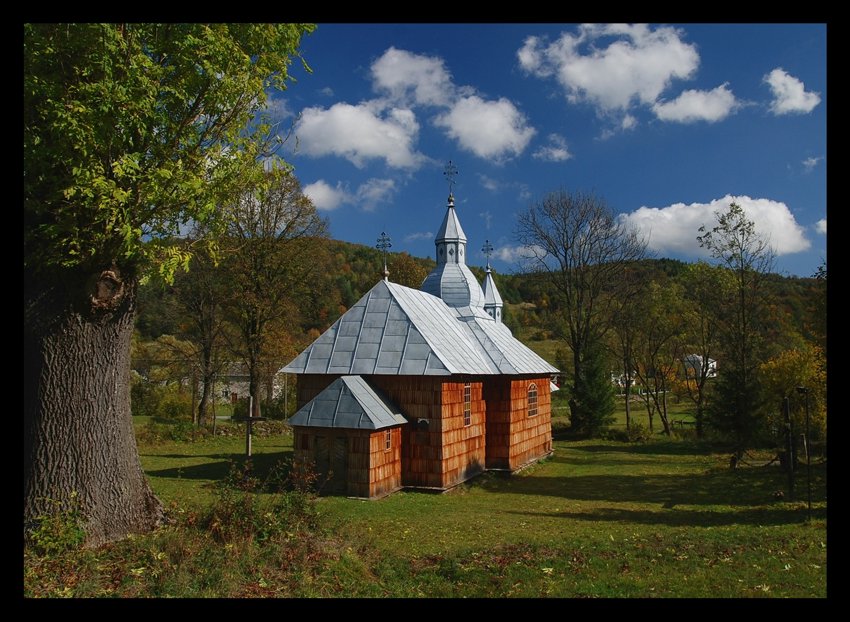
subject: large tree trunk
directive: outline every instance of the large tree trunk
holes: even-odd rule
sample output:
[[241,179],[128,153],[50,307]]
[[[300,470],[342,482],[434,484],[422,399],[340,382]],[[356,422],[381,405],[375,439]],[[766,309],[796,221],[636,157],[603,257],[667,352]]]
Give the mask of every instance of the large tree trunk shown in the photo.
[[163,508],[144,478],[138,455],[130,409],[130,341],[133,328],[136,287],[135,279],[124,280],[115,268],[98,273],[84,284],[67,283],[57,287],[29,285],[25,298],[24,511],[25,528],[54,511],[54,501],[67,510],[73,505],[74,495],[84,518],[87,545],[94,546],[153,529],[164,520]]

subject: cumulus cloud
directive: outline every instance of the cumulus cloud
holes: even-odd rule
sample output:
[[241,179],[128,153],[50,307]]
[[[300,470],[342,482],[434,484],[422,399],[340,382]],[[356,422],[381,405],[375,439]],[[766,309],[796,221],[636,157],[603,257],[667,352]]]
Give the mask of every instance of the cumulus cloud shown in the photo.
[[818,163],[824,160],[823,155],[818,157],[809,157],[802,161],[804,172],[808,173],[812,171]]
[[769,109],[776,115],[796,113],[802,114],[811,112],[821,101],[819,92],[805,91],[804,83],[797,78],[790,75],[781,68],[776,68],[764,77],[764,81],[769,85],[774,98]]
[[423,105],[435,105],[446,106],[450,104],[455,88],[443,60],[439,58],[416,54],[391,47],[370,66],[375,91],[384,92],[393,99]]
[[395,182],[391,179],[384,179],[372,178],[367,181],[358,187],[355,197],[357,201],[365,211],[372,211],[377,205],[391,200],[397,189]]
[[827,231],[827,219],[822,219],[818,221],[815,226],[815,229],[817,233],[826,235]]
[[333,210],[350,201],[350,196],[339,181],[335,187],[330,185],[324,180],[319,180],[303,187],[303,193],[310,198],[314,205],[318,210],[329,211]]
[[740,105],[726,83],[710,91],[698,90],[686,90],[675,99],[668,102],[658,102],[653,105],[653,111],[660,120],[687,123],[702,121],[713,123],[724,119]]
[[[520,67],[528,73],[541,78],[555,77],[570,103],[589,102],[601,113],[624,112],[635,102],[651,106],[675,79],[691,79],[699,66],[699,57],[695,45],[682,41],[682,31],[671,27],[661,27],[653,29],[646,25],[611,24],[607,25],[581,25],[576,33],[567,32],[551,43],[540,37],[528,37],[517,53]],[[603,46],[611,38],[615,39]]]
[[356,191],[351,192],[340,181],[334,186],[321,179],[304,187],[303,192],[310,198],[318,210],[331,211],[345,204],[357,205],[366,211],[373,211],[379,204],[390,201],[397,189],[395,181],[391,179],[384,179],[372,178],[359,186]]
[[392,168],[415,169],[424,161],[424,157],[416,151],[414,145],[418,136],[419,125],[413,112],[409,109],[392,107],[382,108],[373,101],[356,105],[337,103],[329,108],[311,107],[304,110],[295,130],[303,153],[315,157],[330,155],[343,157],[359,168],[363,167],[368,159],[382,159]]
[[434,122],[437,127],[445,128],[448,135],[457,141],[462,148],[482,158],[488,159],[503,160],[519,154],[525,149],[536,130],[528,125],[525,116],[507,99],[503,98],[493,101],[486,101],[476,95],[460,98],[447,112],[436,117]]
[[724,212],[733,201],[742,207],[746,215],[755,225],[756,232],[768,241],[778,255],[786,255],[807,250],[811,243],[805,238],[803,229],[796,221],[785,203],[768,199],[727,195],[707,203],[677,203],[663,208],[641,207],[633,212],[620,215],[621,221],[636,228],[648,236],[650,248],[660,252],[672,252],[690,256],[706,256],[706,252],[700,248],[696,240],[700,226],[712,227],[716,223],[715,212]]
[[534,158],[550,162],[557,162],[564,161],[573,157],[568,149],[566,141],[563,137],[555,133],[548,134],[548,145],[540,147],[532,154]]

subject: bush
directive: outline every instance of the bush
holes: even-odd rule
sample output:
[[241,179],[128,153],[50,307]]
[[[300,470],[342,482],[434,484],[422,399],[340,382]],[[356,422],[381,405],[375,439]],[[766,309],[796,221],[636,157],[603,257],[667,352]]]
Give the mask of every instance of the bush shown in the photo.
[[272,474],[265,482],[254,476],[252,464],[249,459],[241,466],[232,463],[228,476],[218,486],[216,499],[202,522],[217,541],[228,543],[243,540],[262,542],[279,538],[289,539],[295,537],[297,531],[316,528],[318,515],[314,506],[314,495],[300,490],[288,490],[265,497],[261,494],[264,489],[278,489],[287,479],[283,474],[286,467],[279,464],[272,470]]
[[157,417],[159,413],[159,410],[163,395],[164,387],[150,382],[140,377],[134,377],[131,387],[131,411],[133,416]]
[[138,441],[150,444],[166,441],[186,442],[190,442],[206,438],[212,434],[211,430],[205,427],[197,427],[190,421],[184,420],[172,421],[174,422],[150,421],[138,431]]
[[49,556],[63,553],[81,547],[85,540],[85,531],[83,527],[83,519],[76,492],[72,492],[70,506],[64,509],[59,501],[48,499],[49,504],[53,507],[53,511],[36,519],[36,524],[26,531],[25,538],[32,551],[41,556]]

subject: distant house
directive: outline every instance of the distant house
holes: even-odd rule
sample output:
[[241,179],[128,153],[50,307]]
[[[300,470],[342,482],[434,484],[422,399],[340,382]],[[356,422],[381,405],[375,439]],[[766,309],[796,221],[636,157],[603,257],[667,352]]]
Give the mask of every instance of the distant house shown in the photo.
[[551,376],[559,371],[513,337],[502,321],[502,303],[488,262],[483,289],[465,263],[467,242],[450,193],[446,214],[435,240],[437,265],[418,290],[391,283],[387,275],[281,371],[297,374],[297,411],[289,421],[294,430],[296,455],[314,460],[319,472],[328,476],[328,489],[334,493],[363,498],[377,498],[405,487],[446,490],[486,470],[514,471],[552,453],[550,394]]
[[[702,374],[703,366],[703,357],[696,354],[691,354],[683,357],[683,366],[688,377],[698,377]],[[709,358],[708,361],[706,377],[709,378],[715,378],[717,374],[717,363],[715,359]]]

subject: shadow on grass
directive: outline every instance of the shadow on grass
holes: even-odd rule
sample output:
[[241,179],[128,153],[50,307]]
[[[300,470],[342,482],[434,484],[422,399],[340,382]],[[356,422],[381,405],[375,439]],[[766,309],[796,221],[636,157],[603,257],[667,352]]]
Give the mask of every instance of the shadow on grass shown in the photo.
[[[743,524],[748,525],[779,525],[805,521],[807,516],[806,507],[757,508],[733,511],[709,511],[666,509],[660,511],[642,510],[633,510],[614,508],[601,508],[586,512],[557,512],[553,513],[512,511],[508,513],[536,517],[550,517],[597,522],[603,521],[651,525],[664,525],[674,527],[711,527]],[[826,509],[816,508],[812,513],[814,519],[821,520],[826,518]]]
[[[163,458],[211,458],[217,461],[200,464],[145,471],[147,476],[178,479],[221,480],[227,476],[233,465],[241,468],[246,459],[245,454],[236,454],[219,453],[202,456],[191,456],[174,454],[158,455]],[[285,452],[256,454],[251,457],[254,475],[264,479],[274,467],[291,457],[292,451]]]
[[[586,475],[551,477],[532,475],[506,479],[498,478],[485,479],[476,484],[483,489],[496,493],[554,496],[573,500],[649,503],[663,504],[669,507],[677,505],[696,505],[757,506],[772,502],[776,491],[786,491],[786,475],[780,469],[759,469],[755,468],[682,475]],[[814,501],[825,500],[825,468],[812,469],[812,490]],[[804,481],[797,477],[797,498],[801,498]]]
[[676,440],[662,440],[660,441],[650,441],[642,443],[614,444],[570,445],[568,450],[573,451],[593,453],[622,453],[664,455],[709,455],[715,453],[727,453],[732,451],[727,446],[722,445]]

